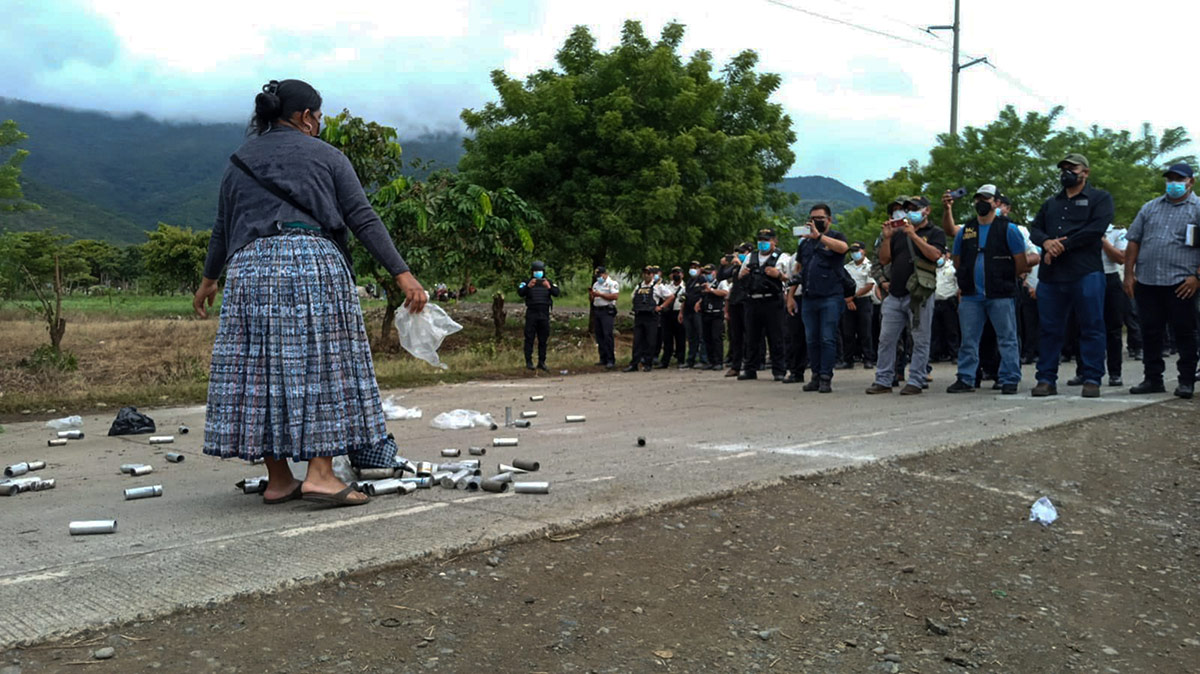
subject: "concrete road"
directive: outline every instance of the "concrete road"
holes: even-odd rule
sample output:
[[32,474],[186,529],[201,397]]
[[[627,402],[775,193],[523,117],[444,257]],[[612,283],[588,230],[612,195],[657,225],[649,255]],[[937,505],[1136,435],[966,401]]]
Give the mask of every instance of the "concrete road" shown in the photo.
[[[116,411],[85,417],[86,438],[49,449],[45,440],[55,435],[40,422],[12,424],[0,438],[0,464],[43,458],[50,465],[39,474],[57,479],[57,489],[0,499],[0,531],[6,552],[0,559],[0,602],[7,618],[0,622],[0,648],[113,622],[148,618],[178,609],[317,580],[341,573],[428,557],[442,557],[771,484],[790,476],[987,439],[1148,404],[1170,396],[1130,397],[1125,389],[1106,388],[1101,399],[1085,400],[1072,388],[1053,398],[1008,396],[989,391],[954,396],[943,393],[954,374],[943,364],[927,394],[911,397],[862,395],[871,374],[861,369],[836,374],[834,394],[802,393],[798,385],[728,380],[718,373],[675,370],[468,383],[400,391],[402,404],[423,408],[422,420],[388,422],[408,459],[438,461],[441,448],[488,445],[485,466],[519,457],[539,460],[543,468],[533,478],[553,482],[550,495],[474,494],[436,489],[377,498],[367,507],[329,510],[298,502],[269,507],[233,488],[235,480],[266,473],[241,461],[222,461],[199,454],[204,408],[146,409],[164,433],[186,423],[194,430],[171,445],[148,445],[146,436],[111,438],[104,435]],[[530,429],[439,431],[428,423],[439,412],[461,407],[491,412],[503,425],[504,406],[539,412]],[[70,537],[69,520],[116,519],[120,523],[114,535]],[[123,488],[163,484],[162,498],[123,501]],[[155,472],[139,478],[120,475],[119,464],[149,462]],[[519,436],[518,448],[491,448],[496,436]],[[166,463],[167,450],[188,454],[184,463]],[[564,423],[566,414],[586,414],[585,424]],[[532,394],[545,395],[544,402],[529,402]],[[646,447],[635,446],[638,435],[646,436]]]

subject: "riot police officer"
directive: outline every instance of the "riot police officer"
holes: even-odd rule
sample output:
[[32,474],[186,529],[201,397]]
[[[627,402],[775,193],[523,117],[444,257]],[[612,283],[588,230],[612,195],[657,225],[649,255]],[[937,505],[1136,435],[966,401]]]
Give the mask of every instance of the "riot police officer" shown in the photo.
[[532,360],[533,343],[536,336],[538,343],[538,360],[537,369],[548,371],[545,361],[550,327],[550,311],[552,307],[553,297],[559,296],[561,290],[545,276],[545,264],[541,261],[534,261],[531,266],[531,278],[518,286],[518,295],[524,299],[526,305],[524,350],[526,369],[535,370]]
[[783,381],[785,377],[783,334],[784,298],[784,283],[787,271],[777,267],[781,255],[776,246],[776,237],[773,229],[765,228],[758,231],[756,250],[742,266],[737,278],[747,280],[747,293],[745,309],[746,329],[745,333],[747,357],[738,380],[757,380],[757,369],[764,359],[763,348],[763,337],[765,333],[771,360],[771,366],[775,381]]
[[659,321],[658,303],[655,296],[658,283],[655,277],[656,268],[648,265],[643,268],[641,283],[634,287],[632,294],[632,308],[634,315],[632,363],[622,371],[627,372],[637,371],[639,365],[647,372],[652,371],[654,355],[657,349],[657,336]]
[[722,359],[724,352],[723,342],[725,302],[732,284],[728,279],[717,282],[715,265],[709,264],[703,268],[701,273],[704,279],[701,298],[697,303],[702,322],[702,334],[709,359],[708,370],[721,370],[723,366]]

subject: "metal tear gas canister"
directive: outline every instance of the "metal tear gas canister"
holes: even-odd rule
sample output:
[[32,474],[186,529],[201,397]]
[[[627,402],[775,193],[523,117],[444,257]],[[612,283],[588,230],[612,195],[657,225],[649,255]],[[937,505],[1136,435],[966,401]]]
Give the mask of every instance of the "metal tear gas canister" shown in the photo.
[[460,482],[466,483],[464,482],[473,476],[471,471],[464,469],[451,474],[453,475],[445,477],[441,480],[441,485],[443,488],[452,489],[457,488]]
[[163,489],[162,485],[155,485],[142,487],[125,489],[124,494],[125,500],[134,500],[147,498],[160,497],[163,493]]
[[353,487],[354,490],[359,492],[366,493],[370,482],[364,480],[360,480],[349,483],[348,487],[349,486]]
[[486,454],[486,448],[482,447],[469,447],[468,450],[469,455],[476,456],[482,456]]
[[529,472],[527,470],[510,465],[501,463],[497,467],[498,473],[509,473],[516,474]]
[[512,426],[513,419],[511,406],[505,406],[505,426],[508,427]]
[[61,439],[80,439],[84,438],[84,432],[80,430],[57,431],[57,437]]
[[645,447],[646,442],[645,438],[643,436],[639,436],[638,438],[637,436],[637,446],[641,447]]
[[513,466],[521,470],[531,472],[537,472],[540,468],[540,462],[524,459],[515,459],[512,463]]
[[493,493],[506,493],[509,488],[509,481],[497,481],[491,478],[488,479],[480,482],[480,487],[483,491]]
[[530,401],[535,402],[539,402],[544,400],[546,396],[542,395],[531,395],[529,398]]
[[457,448],[447,448],[440,450],[440,455],[443,457],[459,457],[461,454],[461,450]]
[[432,477],[402,477],[404,478],[399,478],[402,483],[408,484],[412,484],[421,489],[428,489],[432,487],[434,481]]
[[47,479],[42,479],[35,477],[26,477],[0,482],[0,495],[10,496],[24,492],[41,491],[54,489],[56,483],[53,478]]
[[46,479],[36,479],[28,483],[27,491],[41,491],[54,489],[56,485],[56,481],[52,478]]
[[185,459],[185,455],[177,452],[168,452],[165,457],[168,462],[175,463],[182,463]]
[[402,495],[414,493],[418,489],[417,485],[410,482],[401,482],[399,493]]
[[264,476],[260,477],[252,477],[243,479],[234,486],[242,490],[244,494],[258,494],[262,493],[266,490],[268,483],[268,477]]
[[526,419],[519,419],[514,421],[512,425],[517,428],[528,428],[531,426],[531,422]]
[[586,415],[566,415],[565,420],[566,423],[580,423],[586,421]]
[[396,458],[398,465],[398,472],[402,473],[407,472],[416,475],[418,471],[417,468],[417,464],[407,459],[400,457]]
[[512,482],[514,473],[510,471],[506,471],[495,474],[484,481],[504,482],[507,483]]
[[35,471],[43,469],[47,466],[45,461],[38,460],[34,461],[27,462],[29,471]]
[[131,464],[123,464],[119,467],[120,473],[131,474],[132,470],[144,464],[129,463]]
[[68,440],[64,438],[58,439],[51,439],[46,442],[49,447],[63,446],[68,444]]
[[530,410],[528,411],[522,411],[520,416],[524,419],[534,418],[538,416],[538,412]]
[[73,521],[69,523],[69,531],[70,535],[84,535],[107,534],[115,533],[117,525],[116,520],[94,520],[90,521]]
[[18,485],[10,481],[0,482],[0,496],[12,496],[16,494],[20,491]]
[[8,466],[3,470],[6,477],[14,477],[22,475],[30,471],[29,463],[25,462],[14,464]]
[[403,483],[396,479],[393,478],[367,482],[365,492],[372,496],[390,494],[399,492]]
[[481,463],[479,459],[462,459],[456,463],[465,468],[473,468],[478,469]]
[[467,480],[463,486],[467,491],[479,491],[482,480],[479,476],[473,476]]
[[153,436],[148,439],[149,444],[170,444],[174,442],[174,436]]
[[179,425],[177,431],[180,434],[188,434],[190,430],[188,426],[184,425]]
[[513,491],[517,493],[538,494],[549,494],[550,482],[514,482],[512,485]]
[[417,463],[415,472],[417,476],[431,476],[435,470],[435,465],[430,462],[423,461]]
[[493,447],[513,447],[518,446],[519,440],[515,437],[510,438],[493,438]]
[[358,470],[359,476],[362,480],[384,480],[393,477],[395,473],[395,468],[363,468]]
[[436,484],[441,484],[443,480],[453,475],[453,471],[444,470],[436,472],[431,476],[427,476],[431,481]]
[[134,467],[129,471],[129,475],[134,476],[141,476],[149,474],[153,471],[153,467],[145,464],[141,464]]

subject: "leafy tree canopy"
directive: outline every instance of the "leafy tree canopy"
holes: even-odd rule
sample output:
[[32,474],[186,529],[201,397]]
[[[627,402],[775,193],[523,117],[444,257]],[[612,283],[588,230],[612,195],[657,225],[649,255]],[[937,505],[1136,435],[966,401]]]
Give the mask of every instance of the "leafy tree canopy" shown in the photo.
[[37,209],[37,206],[25,201],[19,181],[21,165],[30,153],[22,148],[11,151],[5,149],[29,137],[20,131],[15,121],[7,120],[0,124],[0,161],[0,196],[0,212]]

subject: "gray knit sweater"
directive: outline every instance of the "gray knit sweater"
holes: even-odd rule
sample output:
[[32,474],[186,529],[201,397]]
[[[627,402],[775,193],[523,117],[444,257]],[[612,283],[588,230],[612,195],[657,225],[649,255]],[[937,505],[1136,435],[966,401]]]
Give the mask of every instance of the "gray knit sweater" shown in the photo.
[[262,135],[249,138],[236,153],[260,179],[274,182],[317,216],[318,222],[279,199],[231,164],[227,167],[221,183],[217,217],[213,228],[204,269],[204,277],[216,280],[233,255],[256,239],[280,233],[280,223],[301,222],[321,227],[329,235],[347,228],[361,241],[372,256],[394,276],[409,270],[380,219],[371,206],[348,159],[331,145],[286,126],[277,126]]

